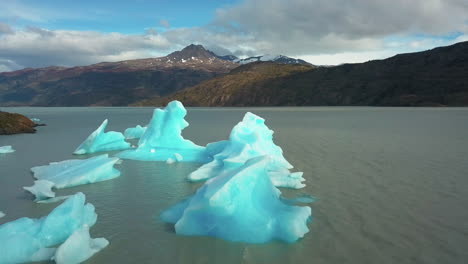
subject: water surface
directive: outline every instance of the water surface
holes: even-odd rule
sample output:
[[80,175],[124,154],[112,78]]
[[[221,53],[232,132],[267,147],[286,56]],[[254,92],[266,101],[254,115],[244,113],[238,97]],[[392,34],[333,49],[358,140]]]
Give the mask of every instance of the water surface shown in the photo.
[[[310,233],[293,245],[279,242],[257,245],[234,243],[208,237],[188,237],[175,235],[173,227],[160,221],[158,215],[164,210],[195,191],[201,185],[187,182],[184,178],[200,164],[126,161],[116,167],[122,171],[121,177],[110,181],[58,190],[56,195],[67,195],[80,191],[86,194],[87,200],[96,206],[98,221],[91,231],[93,237],[106,237],[110,242],[109,246],[86,263],[350,263],[468,263],[468,108],[346,108],[309,107],[305,108],[188,108],[187,121],[191,124],[182,134],[200,145],[227,138],[232,127],[241,120],[247,110],[266,118],[268,126],[275,131],[274,140],[283,150],[286,158],[305,175],[307,187],[300,190],[282,190],[285,196],[292,197],[307,193],[319,198],[312,206],[313,221],[309,225]],[[110,120],[108,129],[117,131],[150,121],[152,108],[5,108],[1,110],[20,113],[41,119],[47,126],[38,128],[38,133],[7,136],[0,136],[0,145],[14,145],[15,153],[0,156],[0,210],[8,215],[0,219],[0,224],[22,217],[42,217],[59,204],[37,204],[32,201],[32,196],[22,190],[22,186],[32,185],[31,167],[77,157],[70,154],[106,117]]]

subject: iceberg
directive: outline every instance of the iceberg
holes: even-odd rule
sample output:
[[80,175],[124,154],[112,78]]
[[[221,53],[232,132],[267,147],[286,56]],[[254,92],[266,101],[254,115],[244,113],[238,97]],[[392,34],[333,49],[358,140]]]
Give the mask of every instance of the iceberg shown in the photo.
[[33,186],[28,187],[24,187],[22,188],[30,192],[34,195],[36,196],[36,197],[35,201],[46,200],[44,199],[54,198],[55,194],[52,190],[53,185],[54,187],[54,183],[50,181],[46,180],[36,180]]
[[85,184],[98,182],[113,179],[120,176],[120,171],[112,167],[120,160],[115,157],[108,157],[108,154],[103,154],[101,155],[82,160],[67,160],[59,162],[53,162],[48,165],[35,167],[31,168],[35,178],[39,180],[46,180],[52,182],[57,189],[65,188]]
[[180,101],[172,101],[167,105],[165,109],[155,109],[152,118],[140,140],[137,149],[128,150],[118,153],[117,156],[121,158],[128,159],[151,161],[166,161],[170,158],[174,158],[176,153],[184,157],[184,161],[205,163],[211,160],[205,151],[205,147],[197,145],[191,141],[183,138],[181,134],[183,129],[189,125],[184,118],[188,113]]
[[85,203],[85,195],[82,193],[77,193],[69,198],[56,208],[48,215],[39,219],[33,219],[25,217],[0,225],[0,263],[19,263],[50,260],[54,255],[56,250],[52,247],[61,243],[68,239],[75,231],[81,229],[84,225],[91,226],[95,224],[97,217],[94,206],[89,203]]
[[264,119],[252,113],[247,112],[242,121],[237,124],[232,130],[228,140],[221,141],[208,144],[206,148],[207,153],[214,158],[211,162],[207,163],[188,175],[188,179],[192,181],[204,180],[215,176],[226,170],[232,170],[244,165],[247,160],[256,157],[266,155],[270,157],[271,162],[265,165],[268,173],[276,187],[286,187],[298,189],[306,186],[302,182],[306,180],[302,177],[302,172],[291,173],[289,170],[294,167],[284,158],[282,149],[273,142],[273,131],[266,126]]
[[128,139],[137,139],[141,138],[141,137],[145,132],[147,128],[148,127],[143,127],[139,125],[135,126],[137,127],[127,128],[124,132],[125,138]]
[[5,212],[4,214],[1,210],[0,213],[0,218],[4,217],[5,216]]
[[78,155],[85,154],[89,154],[97,152],[110,151],[128,149],[130,148],[130,143],[126,142],[123,134],[119,132],[112,131],[104,132],[109,120],[106,119],[95,131],[91,133],[88,137],[73,153]]
[[275,239],[292,243],[305,235],[309,231],[307,224],[311,219],[311,208],[307,206],[296,206],[285,203],[280,197],[281,193],[273,184],[266,170],[272,159],[266,155],[249,160],[239,167],[235,169],[224,171],[219,175],[206,181],[203,186],[198,189],[194,195],[160,214],[163,221],[175,224],[175,230],[177,234],[188,235],[211,236],[231,241],[254,243],[264,243]]
[[91,257],[96,253],[106,247],[110,242],[104,238],[100,238],[92,239],[89,233],[89,225],[84,225],[80,229],[76,230],[64,243],[57,248],[54,258],[57,264],[77,264],[85,261]]
[[15,151],[12,147],[13,146],[6,145],[8,146],[4,146],[0,147],[0,154],[2,154],[11,153]]

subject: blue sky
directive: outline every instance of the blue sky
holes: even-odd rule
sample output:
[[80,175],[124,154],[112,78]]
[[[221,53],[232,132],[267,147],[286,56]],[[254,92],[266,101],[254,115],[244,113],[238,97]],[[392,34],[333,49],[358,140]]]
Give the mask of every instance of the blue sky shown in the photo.
[[32,25],[53,30],[63,29],[70,30],[88,30],[104,32],[118,32],[128,34],[135,34],[140,33],[146,28],[161,27],[160,21],[165,20],[173,27],[186,27],[201,26],[211,22],[217,8],[225,7],[236,3],[236,0],[214,0],[200,1],[178,0],[158,0],[154,1],[146,0],[120,1],[104,0],[77,0],[27,0],[21,1],[11,0],[9,6],[24,16],[13,13],[5,15],[7,22],[11,22],[18,26]]
[[419,51],[468,40],[468,0],[361,0],[357,1],[339,0],[206,0],[202,1],[174,0],[93,1],[89,0],[0,0],[0,72],[30,67],[41,67],[53,65],[68,66],[84,65],[105,61],[113,61],[161,56],[192,43],[201,44],[220,55],[233,54],[241,57],[266,54],[281,54],[306,60],[314,64],[336,65],[385,58],[399,53]]

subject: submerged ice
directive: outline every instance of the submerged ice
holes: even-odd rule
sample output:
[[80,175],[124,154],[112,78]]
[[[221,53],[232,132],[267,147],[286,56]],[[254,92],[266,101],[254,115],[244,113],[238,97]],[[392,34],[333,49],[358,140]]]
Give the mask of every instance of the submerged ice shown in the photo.
[[0,147],[0,154],[3,154],[15,152],[15,150],[11,147],[13,146],[8,145],[6,146],[4,146]]
[[205,162],[209,161],[209,157],[205,154],[205,148],[197,145],[191,141],[182,137],[182,130],[189,125],[184,118],[187,112],[183,105],[178,101],[172,101],[167,105],[165,109],[155,109],[152,118],[143,134],[142,134],[138,144],[138,148],[124,151],[118,154],[120,158],[153,161],[166,161],[170,158],[174,160],[176,152],[182,157],[184,161],[195,162]]
[[59,189],[85,184],[98,182],[112,179],[120,176],[120,171],[113,167],[120,160],[115,157],[109,157],[108,154],[104,154],[83,160],[67,160],[59,162],[53,162],[48,165],[35,167],[31,168],[35,178],[39,180],[46,180],[53,183],[55,188]]
[[267,172],[268,167],[272,160],[268,157],[264,156],[249,160],[239,167],[231,170],[224,171],[216,177],[210,179],[192,196],[162,213],[161,217],[165,222],[174,223],[177,234],[190,235],[212,236],[232,241],[239,241],[251,243],[263,243],[275,239],[287,242],[293,242],[302,237],[309,231],[307,225],[311,217],[311,208],[306,206],[295,206],[284,203],[280,197],[280,192],[273,184]]
[[232,130],[228,140],[211,143],[207,145],[206,152],[214,158],[210,163],[205,164],[188,176],[188,180],[195,181],[202,180],[216,176],[224,171],[235,169],[245,164],[246,161],[252,158],[267,155],[270,157],[270,162],[265,165],[267,171],[275,185],[279,187],[300,188],[304,187],[303,181],[302,172],[292,173],[288,170],[294,167],[284,158],[282,149],[273,142],[273,131],[268,128],[265,124],[265,120],[257,115],[247,112],[242,121],[237,124]]
[[52,247],[57,245],[67,240],[75,231],[80,229],[84,226],[92,226],[96,223],[97,216],[93,205],[85,202],[85,195],[82,193],[77,193],[69,198],[56,208],[48,215],[39,219],[33,219],[25,217],[0,225],[0,263],[19,263],[50,260],[54,255],[56,250]]
[[104,132],[109,120],[106,119],[95,131],[91,133],[85,141],[75,150],[73,154],[89,154],[97,152],[130,149],[130,143],[126,142],[123,134],[119,132],[112,131]]

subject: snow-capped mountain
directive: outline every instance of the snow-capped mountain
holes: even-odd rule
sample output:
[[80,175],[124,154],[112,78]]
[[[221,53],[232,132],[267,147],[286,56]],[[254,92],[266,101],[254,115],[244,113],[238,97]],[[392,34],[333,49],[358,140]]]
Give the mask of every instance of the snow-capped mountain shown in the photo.
[[221,59],[230,61],[241,64],[245,64],[255,62],[263,61],[267,61],[285,64],[294,64],[313,65],[301,59],[297,59],[282,55],[267,55],[255,56],[241,59],[233,55],[226,55],[224,56],[219,56],[217,57]]

